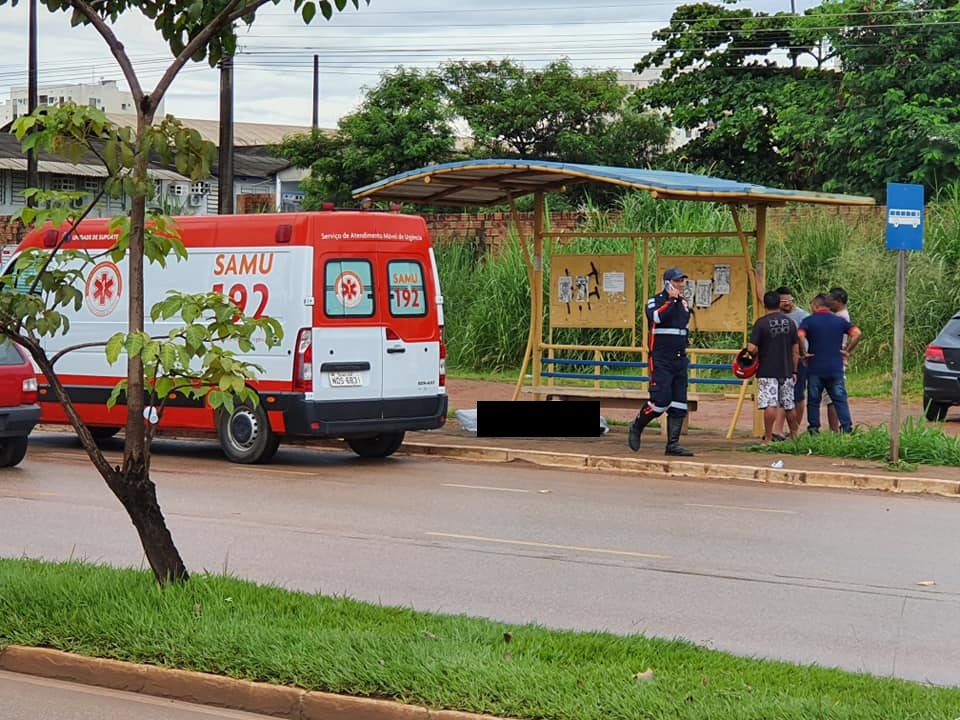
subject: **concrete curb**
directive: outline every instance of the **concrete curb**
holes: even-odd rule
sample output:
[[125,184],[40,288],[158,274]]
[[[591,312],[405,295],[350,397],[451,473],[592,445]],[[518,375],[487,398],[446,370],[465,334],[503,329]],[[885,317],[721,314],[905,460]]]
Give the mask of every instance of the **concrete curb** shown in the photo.
[[0,650],[0,670],[201,704],[296,720],[499,720],[492,716],[444,710],[436,711],[424,707],[368,698],[347,696],[235,679],[221,676],[97,658],[91,658],[46,648],[9,646]]
[[523,461],[546,467],[624,472],[647,477],[668,477],[717,480],[721,479],[832,488],[875,490],[908,494],[932,494],[951,497],[960,497],[960,482],[930,478],[879,475],[859,473],[792,470],[688,461],[590,455],[579,453],[562,453],[494,447],[486,448],[464,445],[405,442],[398,452],[410,455],[437,457],[470,461],[499,462]]

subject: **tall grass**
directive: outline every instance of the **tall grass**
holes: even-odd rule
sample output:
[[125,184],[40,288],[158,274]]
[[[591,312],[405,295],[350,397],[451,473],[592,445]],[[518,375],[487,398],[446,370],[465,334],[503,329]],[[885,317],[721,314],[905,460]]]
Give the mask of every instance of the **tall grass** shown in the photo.
[[[839,284],[849,292],[851,317],[865,335],[851,362],[853,371],[887,373],[891,370],[896,290],[897,253],[885,249],[883,217],[853,222],[824,209],[793,223],[769,228],[766,277],[768,287],[790,286],[802,307],[816,294]],[[449,363],[452,368],[489,371],[519,367],[525,349],[530,318],[529,286],[519,241],[515,235],[496,254],[478,253],[461,241],[438,238],[438,258],[445,296]],[[960,310],[960,195],[958,191],[929,206],[926,218],[924,251],[908,253],[906,294],[905,367],[913,376],[922,365],[923,352],[951,315]],[[655,201],[643,192],[624,196],[618,220],[595,208],[587,208],[585,229],[607,232],[679,232],[735,230],[730,212],[725,206],[696,202]],[[724,238],[680,238],[660,240],[659,252],[665,255],[741,254],[740,242],[734,237]],[[629,344],[629,333],[615,330],[565,329],[554,334],[557,341],[573,344]],[[635,248],[631,239],[585,239],[572,240],[554,253],[628,253]],[[737,334],[694,334],[692,344],[702,347],[737,347],[743,338]],[[637,319],[643,309],[641,254],[637,247]],[[656,288],[656,243],[651,243],[649,288]],[[545,259],[544,278],[549,278],[550,256]],[[751,227],[749,214],[744,214],[745,226]]]

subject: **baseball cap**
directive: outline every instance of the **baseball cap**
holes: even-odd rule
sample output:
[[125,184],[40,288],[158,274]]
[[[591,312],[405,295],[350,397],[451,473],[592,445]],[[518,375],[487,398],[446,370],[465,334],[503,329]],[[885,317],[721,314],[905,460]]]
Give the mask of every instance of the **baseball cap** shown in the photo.
[[680,279],[684,279],[688,277],[683,271],[678,268],[670,268],[664,272],[663,279],[666,281],[671,281]]

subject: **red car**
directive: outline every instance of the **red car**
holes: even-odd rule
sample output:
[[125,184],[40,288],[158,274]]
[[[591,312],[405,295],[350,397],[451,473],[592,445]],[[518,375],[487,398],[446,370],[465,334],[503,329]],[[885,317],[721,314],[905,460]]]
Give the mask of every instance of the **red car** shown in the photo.
[[6,338],[0,336],[0,467],[10,467],[16,465],[24,458],[27,448],[28,436],[40,418],[40,407],[36,404],[38,387],[33,366],[26,352]]

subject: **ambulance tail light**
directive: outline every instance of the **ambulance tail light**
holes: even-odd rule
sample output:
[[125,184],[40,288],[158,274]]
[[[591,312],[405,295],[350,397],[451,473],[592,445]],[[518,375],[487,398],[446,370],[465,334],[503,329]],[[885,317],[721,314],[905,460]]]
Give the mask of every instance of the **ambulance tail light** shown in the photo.
[[447,353],[445,344],[442,338],[441,338],[439,346],[439,388],[445,388],[446,378],[446,361]]
[[59,239],[59,232],[55,229],[48,229],[44,231],[43,240],[43,245],[47,248],[52,248],[56,246]]
[[300,328],[297,337],[293,371],[293,387],[295,391],[312,392],[313,388],[312,383],[312,328]]

